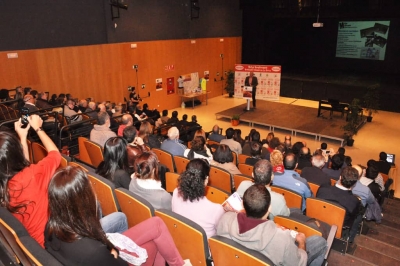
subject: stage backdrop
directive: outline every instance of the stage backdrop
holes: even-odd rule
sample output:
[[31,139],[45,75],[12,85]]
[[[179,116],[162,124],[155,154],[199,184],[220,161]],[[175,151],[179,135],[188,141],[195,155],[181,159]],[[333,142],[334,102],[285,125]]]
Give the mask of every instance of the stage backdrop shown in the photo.
[[239,64],[235,64],[235,97],[243,98],[243,94],[245,79],[249,74],[250,72],[254,72],[254,76],[258,78],[258,84],[256,94],[256,98],[258,99],[279,100],[281,79],[281,66],[271,65],[255,65]]

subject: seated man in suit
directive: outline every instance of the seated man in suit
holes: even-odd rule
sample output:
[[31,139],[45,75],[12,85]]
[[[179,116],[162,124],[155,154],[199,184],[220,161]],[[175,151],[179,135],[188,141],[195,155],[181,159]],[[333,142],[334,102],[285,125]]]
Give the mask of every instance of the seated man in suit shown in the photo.
[[264,185],[253,185],[244,192],[243,203],[245,213],[226,212],[220,219],[217,226],[217,235],[229,238],[250,249],[256,250],[266,256],[276,265],[322,265],[327,247],[326,241],[323,237],[315,235],[307,238],[303,233],[294,234],[290,230],[286,230],[277,225],[272,221],[267,219],[271,208],[270,204],[271,198],[269,191]]
[[330,178],[325,172],[321,171],[325,164],[325,159],[323,155],[321,155],[317,154],[312,157],[312,167],[307,167],[303,168],[301,173],[301,177],[305,178],[307,181],[322,186],[320,185],[325,185],[329,186],[331,183]]
[[185,151],[187,147],[179,142],[179,130],[175,127],[171,127],[168,131],[168,138],[163,141],[160,148],[172,154],[173,155],[183,156]]
[[347,167],[343,169],[343,170],[339,179],[335,186],[321,186],[318,191],[316,197],[319,198],[337,203],[345,208],[346,212],[343,226],[350,228],[349,242],[352,243],[357,232],[358,227],[358,223],[353,223],[356,219],[360,212],[360,207],[361,203],[357,196],[353,195],[352,190],[358,179],[358,172],[355,168],[351,167]]
[[212,132],[208,137],[208,139],[212,141],[219,142],[223,139],[225,139],[225,137],[223,135],[219,134],[220,129],[218,125],[214,125],[213,130],[212,128]]

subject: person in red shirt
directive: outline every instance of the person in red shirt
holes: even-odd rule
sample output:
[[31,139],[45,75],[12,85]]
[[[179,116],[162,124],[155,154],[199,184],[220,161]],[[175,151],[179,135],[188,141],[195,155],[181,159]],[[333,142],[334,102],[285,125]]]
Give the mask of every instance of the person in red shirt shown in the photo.
[[[43,130],[41,126],[43,122],[41,118],[37,115],[32,115],[28,117],[28,124],[26,128],[22,128],[21,119],[15,122],[15,129],[20,139],[13,133],[8,131],[0,131],[0,198],[1,206],[7,208],[25,227],[31,236],[44,248],[44,231],[48,216],[47,214],[48,202],[47,189],[50,181],[55,171],[60,165],[61,156],[57,147]],[[27,135],[30,128],[36,131],[42,143],[48,152],[48,155],[42,160],[36,164],[29,163],[29,155],[27,141]]]

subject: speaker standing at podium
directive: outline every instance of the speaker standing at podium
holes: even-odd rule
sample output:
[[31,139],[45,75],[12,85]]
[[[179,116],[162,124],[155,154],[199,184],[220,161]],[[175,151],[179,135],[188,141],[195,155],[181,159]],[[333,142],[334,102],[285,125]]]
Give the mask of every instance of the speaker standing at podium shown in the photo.
[[250,74],[245,80],[245,86],[251,86],[252,88],[252,94],[253,108],[256,108],[256,90],[258,83],[257,77],[255,77],[253,72],[250,72]]

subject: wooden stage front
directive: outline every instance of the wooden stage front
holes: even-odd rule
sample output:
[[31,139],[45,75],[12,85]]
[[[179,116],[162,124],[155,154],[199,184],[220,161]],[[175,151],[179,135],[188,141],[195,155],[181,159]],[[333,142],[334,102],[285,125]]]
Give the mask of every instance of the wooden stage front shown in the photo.
[[228,109],[215,114],[217,119],[231,119],[232,116],[236,114],[240,114],[240,122],[248,122],[250,126],[260,125],[269,127],[270,132],[279,129],[289,131],[294,136],[298,133],[314,136],[316,140],[321,140],[323,138],[340,141],[342,146],[345,139],[344,132],[341,128],[346,122],[345,117],[341,117],[341,113],[335,112],[331,120],[329,110],[322,114],[322,117],[317,117],[318,112],[317,108],[306,107],[269,101],[258,100],[257,103],[258,107],[249,111],[244,111],[246,104],[244,104]]

